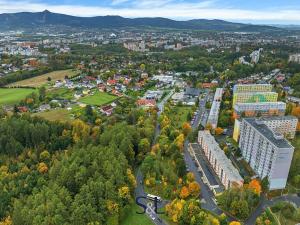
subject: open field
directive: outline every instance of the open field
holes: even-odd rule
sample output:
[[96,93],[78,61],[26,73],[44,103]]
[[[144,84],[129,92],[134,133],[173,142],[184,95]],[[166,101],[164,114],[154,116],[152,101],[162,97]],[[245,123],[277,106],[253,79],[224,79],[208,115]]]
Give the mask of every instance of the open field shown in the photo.
[[12,105],[18,103],[28,95],[32,93],[38,91],[34,89],[24,88],[0,88],[0,105]]
[[55,81],[64,79],[66,75],[67,76],[71,77],[77,74],[77,71],[75,71],[70,69],[68,70],[55,71],[53,72],[47,73],[43,75],[27,79],[20,81],[7,85],[9,87],[28,87],[26,86],[35,87],[39,87],[45,84],[47,84],[48,81],[47,80],[49,76],[51,78],[51,82],[55,82]]
[[41,117],[47,120],[52,121],[57,121],[66,122],[71,121],[71,119],[70,112],[68,110],[64,109],[54,109],[56,110],[52,110],[38,113],[33,114],[33,116],[36,116]]
[[118,98],[118,97],[111,95],[110,94],[96,91],[94,95],[87,96],[80,99],[79,101],[85,104],[99,106],[107,104],[113,101]]

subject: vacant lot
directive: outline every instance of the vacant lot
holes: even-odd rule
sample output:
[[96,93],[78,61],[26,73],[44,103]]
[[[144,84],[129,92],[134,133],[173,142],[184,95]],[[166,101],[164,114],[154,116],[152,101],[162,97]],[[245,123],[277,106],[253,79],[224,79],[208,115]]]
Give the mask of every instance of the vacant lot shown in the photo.
[[79,101],[85,104],[99,106],[107,104],[113,101],[119,97],[117,97],[106,93],[100,92],[97,91],[94,95],[87,96],[80,99]]
[[35,116],[41,117],[47,120],[52,121],[60,121],[65,122],[70,121],[72,120],[70,114],[70,112],[66,109],[54,109],[56,110],[52,110],[44,112],[36,113],[32,115]]
[[63,80],[65,77],[66,76],[71,77],[77,74],[77,71],[71,70],[64,70],[51,72],[43,75],[27,79],[20,81],[8,85],[6,86],[13,87],[28,87],[26,86],[35,87],[39,87],[47,83],[48,82],[48,78],[50,77],[52,82],[59,80]]
[[20,88],[0,88],[0,105],[12,105],[18,103],[28,95],[32,93],[38,91],[34,89]]

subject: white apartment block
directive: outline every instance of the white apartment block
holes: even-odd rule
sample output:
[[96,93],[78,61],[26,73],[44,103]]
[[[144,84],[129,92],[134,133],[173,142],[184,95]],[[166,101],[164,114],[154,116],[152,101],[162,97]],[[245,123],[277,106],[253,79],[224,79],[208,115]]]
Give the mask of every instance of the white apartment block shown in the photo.
[[300,54],[294,54],[289,56],[289,61],[292,62],[300,63]]
[[224,185],[225,189],[227,189],[233,186],[242,186],[243,184],[243,179],[240,175],[237,169],[233,166],[231,162],[224,153],[225,152],[221,149],[216,141],[209,131],[205,130],[206,131],[199,131],[198,136],[198,141],[201,147],[202,147],[206,157],[212,167],[218,176],[223,185]]
[[223,92],[223,88],[217,88],[215,93],[214,100],[211,107],[207,122],[207,124],[211,124],[212,128],[215,129],[217,127],[219,115],[220,107],[222,99]]
[[254,118],[244,118],[241,123],[240,130],[241,128],[239,146],[241,150],[242,154],[244,158],[261,179],[268,177],[270,185],[270,190],[283,189],[285,188],[291,163],[294,151],[294,147],[285,139],[283,135],[275,132],[266,125],[264,121]]
[[260,119],[263,120],[263,121],[273,132],[278,133],[284,136],[285,138],[290,139],[294,139],[296,132],[298,121],[298,120],[296,117],[292,116],[278,116],[276,117],[264,117]]

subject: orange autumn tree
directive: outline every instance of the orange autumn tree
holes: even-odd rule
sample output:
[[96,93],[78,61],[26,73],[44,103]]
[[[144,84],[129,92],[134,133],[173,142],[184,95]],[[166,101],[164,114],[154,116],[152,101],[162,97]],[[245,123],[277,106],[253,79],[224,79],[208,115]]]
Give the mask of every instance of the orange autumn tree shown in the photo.
[[192,131],[191,125],[189,123],[185,122],[182,127],[182,131],[185,137],[189,135],[188,134]]
[[219,127],[218,126],[215,130],[215,134],[218,135],[219,135],[223,134],[224,130],[223,128]]
[[190,194],[189,189],[185,186],[183,186],[180,192],[180,198],[183,199],[187,198]]
[[260,182],[256,179],[254,179],[249,183],[248,188],[253,190],[255,193],[259,195],[261,192],[261,188],[262,190]]

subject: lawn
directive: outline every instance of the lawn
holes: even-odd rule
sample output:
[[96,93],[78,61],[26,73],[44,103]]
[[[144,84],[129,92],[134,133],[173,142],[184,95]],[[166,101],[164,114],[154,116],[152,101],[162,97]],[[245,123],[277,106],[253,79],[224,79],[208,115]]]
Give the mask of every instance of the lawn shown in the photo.
[[50,121],[56,121],[67,122],[72,120],[71,116],[69,111],[65,109],[56,109],[48,111],[33,114],[33,116],[38,116]]
[[37,91],[38,90],[27,88],[0,88],[0,105],[11,105],[19,103],[21,100],[25,99],[26,96],[32,93]]
[[66,76],[71,77],[77,74],[78,72],[74,70],[69,69],[69,70],[54,71],[54,72],[47,73],[43,75],[27,79],[13,83],[8,85],[10,87],[28,87],[26,86],[35,87],[39,87],[44,85],[48,83],[48,77],[50,77],[52,82],[59,80],[63,80],[65,77]]
[[118,98],[118,97],[108,94],[109,93],[99,92],[98,91],[93,95],[85,96],[79,100],[80,102],[85,104],[99,106],[107,104],[111,102],[112,102]]
[[141,212],[142,209],[137,205],[135,204],[134,203],[128,212],[126,217],[121,221],[121,225],[153,225],[152,221],[144,214],[138,214],[135,212]]
[[172,108],[171,109],[169,115],[170,120],[172,121],[172,125],[177,128],[181,128],[183,124],[183,123],[188,121],[187,119],[189,111],[191,114],[193,111],[192,107],[190,106],[176,106]]
[[48,96],[54,99],[66,99],[70,100],[73,99],[74,93],[74,91],[70,89],[64,88],[55,88],[57,89],[52,89],[47,92],[47,96]]

